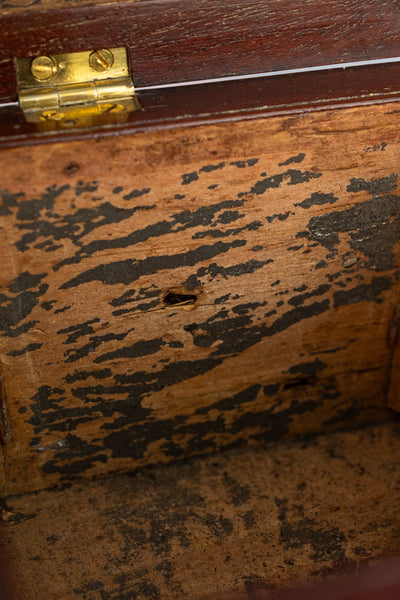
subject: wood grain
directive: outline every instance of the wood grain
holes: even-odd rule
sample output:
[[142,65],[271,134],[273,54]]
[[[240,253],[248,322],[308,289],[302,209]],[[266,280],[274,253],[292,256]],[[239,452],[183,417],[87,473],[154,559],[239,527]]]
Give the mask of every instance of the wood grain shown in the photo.
[[229,1],[199,0],[195,3],[184,0],[148,0],[140,2],[126,2],[73,7],[63,6],[57,9],[3,10],[0,19],[0,52],[1,78],[0,97],[9,98],[16,95],[15,77],[12,62],[14,58],[86,50],[93,48],[125,46],[129,49],[134,80],[138,87],[282,70],[356,61],[377,60],[400,55],[400,13],[397,0],[367,0],[361,3],[356,0],[339,0],[299,2],[295,0],[239,0]]
[[387,331],[399,296],[399,205],[397,175],[399,156],[397,104],[341,110],[111,138],[2,151],[1,253],[8,267],[1,272],[1,360],[11,419],[11,440],[4,448],[8,495],[93,475],[214,451],[248,441],[256,443],[389,418],[385,405],[391,357]]
[[[13,12],[18,14],[27,10],[31,11],[47,9],[69,9],[73,7],[86,6],[96,6],[100,4],[111,4],[110,0],[85,0],[83,3],[82,0],[0,0],[0,9],[3,15],[4,14]],[[112,0],[117,5],[121,0]],[[130,0],[131,2],[138,1],[148,1],[146,0]]]

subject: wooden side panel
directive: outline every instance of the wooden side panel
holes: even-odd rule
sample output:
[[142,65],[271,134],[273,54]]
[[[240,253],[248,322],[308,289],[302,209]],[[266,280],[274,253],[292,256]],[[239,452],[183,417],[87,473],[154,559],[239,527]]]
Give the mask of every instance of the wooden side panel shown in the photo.
[[1,254],[5,263],[1,273],[1,360],[11,419],[11,441],[4,447],[7,482],[4,490],[10,494],[93,475],[213,451],[247,441],[260,442],[387,418],[385,400],[391,356],[387,333],[399,292],[399,220],[398,169],[400,149],[398,138],[399,116],[395,104],[155,133],[2,151]]

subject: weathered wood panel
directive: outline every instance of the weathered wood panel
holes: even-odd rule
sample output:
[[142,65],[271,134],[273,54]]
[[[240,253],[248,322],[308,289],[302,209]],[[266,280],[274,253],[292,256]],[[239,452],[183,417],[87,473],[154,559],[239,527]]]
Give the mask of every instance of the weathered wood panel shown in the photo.
[[5,264],[1,274],[1,362],[11,420],[11,441],[4,446],[7,493],[16,493],[84,476],[174,459],[239,444],[244,439],[257,442],[387,418],[385,405],[391,357],[387,332],[399,294],[399,196],[397,192],[399,114],[395,104],[138,135],[2,151],[1,253]]
[[[368,563],[376,564],[380,557],[398,556],[400,549],[398,532],[400,526],[398,465],[400,460],[399,427],[381,426],[361,431],[325,435],[312,442],[277,446],[269,449],[227,452],[218,456],[152,469],[134,477],[124,475],[76,485],[62,491],[43,491],[36,494],[7,499],[4,511],[7,520],[3,544],[13,562],[17,600],[45,600],[52,598],[67,600],[188,600],[284,600],[277,592],[300,585],[306,581],[333,581],[338,572],[364,573]],[[382,599],[397,598],[382,592]],[[323,590],[317,598],[325,598],[329,595]]]

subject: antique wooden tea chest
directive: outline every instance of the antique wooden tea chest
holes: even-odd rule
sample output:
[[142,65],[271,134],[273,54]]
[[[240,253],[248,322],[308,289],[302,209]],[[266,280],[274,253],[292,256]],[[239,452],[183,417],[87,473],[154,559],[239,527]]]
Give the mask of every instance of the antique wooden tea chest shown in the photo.
[[[262,466],[273,460],[278,489],[273,505],[277,524],[300,490],[303,464],[324,464],[336,487],[345,480],[347,488],[336,497],[374,497],[378,473],[388,473],[377,486],[387,495],[365,508],[368,515],[387,510],[385,527],[371,522],[377,538],[356,542],[364,530],[355,507],[346,521],[329,506],[329,483],[318,465],[312,474],[325,502],[316,530],[325,531],[327,519],[342,548],[325,537],[319,552],[310,533],[310,514],[304,517],[282,577],[274,562],[270,593],[285,587],[299,574],[306,578],[323,573],[311,565],[337,570],[351,562],[398,552],[398,519],[393,512],[399,449],[396,411],[399,407],[399,317],[400,202],[398,172],[400,153],[400,9],[397,1],[282,1],[144,0],[112,3],[45,0],[30,3],[3,0],[0,19],[1,294],[0,315],[0,494],[7,498],[3,511],[11,553],[30,584],[21,582],[17,597],[46,598],[21,546],[24,535],[34,546],[39,526],[52,538],[51,526],[65,501],[72,521],[77,494],[114,496],[103,505],[116,504],[117,479],[135,507],[126,519],[148,518],[137,496],[143,491],[156,521],[164,508],[156,489],[167,491],[169,477],[184,478],[176,488],[180,514],[194,505],[210,524],[203,540],[199,523],[183,535],[198,537],[209,558],[197,556],[190,565],[201,565],[189,586],[183,575],[166,574],[165,563],[178,563],[178,550],[159,539],[136,574],[124,562],[125,584],[101,580],[102,567],[90,578],[72,571],[57,580],[51,597],[100,599],[212,597],[237,589],[244,598],[269,588],[261,555],[273,546],[271,563],[289,543],[266,537],[256,543],[254,572],[250,573],[245,552],[232,558],[236,575],[227,577],[225,548],[218,557],[218,578],[202,578],[230,534],[226,521],[246,502],[253,503],[237,536],[250,546],[250,524],[270,512],[261,489],[272,484]],[[202,456],[221,456],[221,479],[240,494],[230,503],[213,506],[213,458],[197,459],[202,479],[194,481],[186,465],[159,468],[160,486],[127,492],[127,478],[91,481],[95,476],[125,472],[148,473],[142,468]],[[339,445],[351,464],[371,455],[370,483],[363,489],[356,473],[335,471],[333,445]],[[22,529],[29,507],[35,516],[39,506],[51,506],[54,513]],[[84,536],[85,522],[110,523],[105,507],[101,517],[87,513],[83,523],[66,526]],[[309,448],[289,445],[304,439],[322,439],[318,461]],[[135,564],[142,560],[148,540],[135,546]],[[44,561],[50,546],[39,543],[34,554]],[[314,549],[300,568],[303,544]],[[152,557],[164,552],[164,568],[154,566]],[[66,492],[38,491],[73,484]],[[171,529],[171,513],[157,527]],[[68,538],[72,554],[80,557],[76,542]],[[352,529],[357,540],[343,549]],[[310,496],[305,504],[312,513],[315,504]],[[191,499],[182,492],[195,488]]]

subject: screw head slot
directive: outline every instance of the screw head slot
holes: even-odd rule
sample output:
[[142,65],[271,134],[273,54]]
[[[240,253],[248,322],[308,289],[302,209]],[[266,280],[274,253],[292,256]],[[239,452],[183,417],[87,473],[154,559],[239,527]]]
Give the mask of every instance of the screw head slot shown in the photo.
[[44,81],[49,79],[56,73],[57,69],[57,65],[55,61],[52,57],[48,56],[40,56],[33,59],[31,63],[31,72],[34,78],[39,81]]
[[101,50],[96,50],[91,53],[89,57],[89,64],[92,69],[98,72],[103,72],[109,70],[112,66],[114,62],[114,57],[111,51],[107,49],[99,49]]

